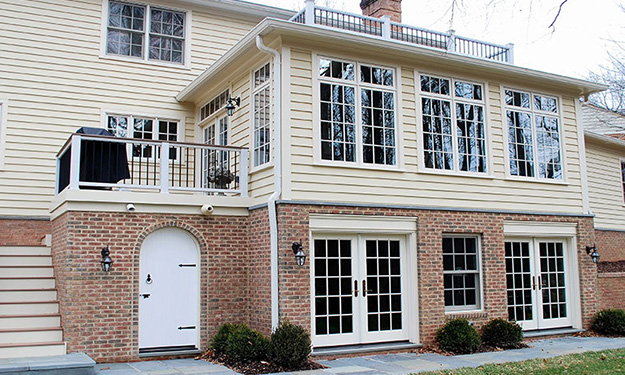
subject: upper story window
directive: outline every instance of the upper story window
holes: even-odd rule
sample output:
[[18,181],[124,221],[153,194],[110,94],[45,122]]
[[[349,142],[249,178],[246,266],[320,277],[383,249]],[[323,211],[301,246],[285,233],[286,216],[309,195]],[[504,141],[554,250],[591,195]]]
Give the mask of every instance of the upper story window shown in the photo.
[[486,133],[484,115],[485,109],[482,85],[463,81],[426,75],[420,75],[420,82],[424,167],[429,169],[483,173],[487,172]]
[[561,180],[563,176],[563,171],[560,128],[560,119],[557,98],[532,93],[505,89],[505,96],[510,174],[514,176],[529,177],[537,177],[543,179]]
[[205,105],[200,108],[200,121],[202,121],[213,115],[215,113],[226,106],[228,98],[230,97],[229,90],[226,90],[217,96]]
[[271,80],[271,64],[268,63],[254,72],[253,83],[253,167],[257,167],[269,163],[271,154],[271,134],[270,130],[271,120],[271,88],[270,84]]
[[397,165],[395,94],[395,73],[393,69],[373,65],[325,59],[319,60],[320,124],[321,159],[326,160],[356,163],[387,165]]
[[184,64],[185,44],[185,33],[186,13],[151,6],[117,1],[109,1],[106,43],[106,54],[127,56],[146,60],[161,61],[179,64]]
[[625,204],[625,161],[621,161],[621,173],[623,192],[623,196],[624,202]]
[[481,284],[479,260],[478,238],[473,236],[469,237],[463,237],[455,236],[453,237],[443,237],[443,263],[444,285],[444,298],[446,311],[468,310],[480,309],[480,302]]
[[[150,117],[123,115],[107,115],[107,129],[117,137],[142,139],[147,140],[178,141],[179,121],[164,119]],[[132,150],[133,157],[152,158],[152,145],[140,145],[134,144]],[[170,148],[169,158],[172,160],[178,159],[174,148]]]

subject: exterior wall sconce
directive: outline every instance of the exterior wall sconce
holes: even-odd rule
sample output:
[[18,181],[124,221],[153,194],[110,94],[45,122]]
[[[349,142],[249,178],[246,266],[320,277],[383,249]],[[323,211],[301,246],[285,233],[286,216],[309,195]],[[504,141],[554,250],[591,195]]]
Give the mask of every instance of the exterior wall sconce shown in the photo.
[[232,116],[236,107],[240,106],[240,97],[235,97],[237,98],[230,97],[228,100],[228,101],[225,108],[228,116]]
[[593,263],[598,263],[600,258],[600,256],[596,249],[596,245],[592,245],[594,246],[586,246],[586,250],[587,254],[589,254],[592,259]]
[[306,256],[305,252],[303,250],[302,241],[298,242],[294,242],[292,245],[292,249],[295,256],[296,261],[297,265],[301,267],[305,264]]
[[110,253],[108,245],[107,246],[107,247],[102,248],[101,253],[102,258],[100,262],[101,264],[101,268],[103,272],[109,272],[111,268],[111,266],[113,262],[109,255],[110,255]]

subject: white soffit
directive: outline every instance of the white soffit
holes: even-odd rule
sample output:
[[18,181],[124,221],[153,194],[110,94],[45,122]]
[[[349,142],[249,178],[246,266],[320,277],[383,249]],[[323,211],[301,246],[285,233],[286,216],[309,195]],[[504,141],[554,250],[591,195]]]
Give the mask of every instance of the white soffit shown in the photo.
[[411,234],[416,232],[417,228],[417,218],[413,217],[394,217],[382,216],[360,215],[343,215],[321,214],[311,214],[309,217],[309,227],[311,231],[320,232],[345,233],[378,233],[401,234]]

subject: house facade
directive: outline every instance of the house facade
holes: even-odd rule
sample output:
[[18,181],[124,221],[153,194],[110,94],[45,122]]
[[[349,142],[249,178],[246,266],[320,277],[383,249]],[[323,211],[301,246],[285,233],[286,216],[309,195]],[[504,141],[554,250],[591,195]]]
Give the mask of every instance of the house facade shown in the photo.
[[[586,182],[584,139],[578,98],[603,89],[601,85],[513,66],[511,48],[401,24],[400,1],[363,1],[364,16],[323,8],[308,0],[300,13],[232,0],[127,1],[107,0],[62,1],[51,4],[34,0],[0,6],[6,22],[0,38],[9,50],[0,60],[4,74],[0,77],[2,242],[5,258],[14,260],[16,248],[48,247],[55,279],[45,295],[32,295],[28,301],[11,300],[25,294],[25,285],[6,288],[3,318],[36,315],[24,306],[58,300],[58,312],[36,313],[37,317],[56,317],[63,336],[49,341],[69,352],[83,351],[99,361],[117,361],[202,351],[221,323],[243,322],[268,334],[283,318],[309,329],[315,350],[345,346],[383,344],[392,349],[433,343],[436,331],[449,318],[464,316],[478,325],[498,316],[518,321],[526,331],[548,334],[562,328],[584,329],[597,309],[597,270],[585,249],[596,242]],[[5,348],[28,347],[42,340],[17,344],[7,337]],[[31,323],[11,330],[37,330]]]

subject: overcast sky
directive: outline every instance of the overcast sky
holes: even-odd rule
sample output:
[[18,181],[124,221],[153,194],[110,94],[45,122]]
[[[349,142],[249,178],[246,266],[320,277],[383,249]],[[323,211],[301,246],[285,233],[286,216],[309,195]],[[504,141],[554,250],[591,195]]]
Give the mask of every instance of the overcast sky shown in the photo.
[[[597,70],[599,65],[605,63],[607,58],[606,50],[616,50],[612,40],[625,41],[625,12],[620,9],[619,5],[625,5],[625,0],[568,0],[563,6],[554,28],[548,28],[558,11],[561,0],[456,0],[458,6],[454,15],[452,25],[451,9],[452,0],[404,0],[402,4],[403,12],[403,23],[440,31],[446,31],[453,27],[459,35],[500,44],[515,43],[515,64],[517,65],[584,79],[590,70]],[[332,4],[334,8],[360,14],[359,0],[317,0],[317,5]],[[298,10],[304,7],[304,0],[247,0],[252,2]]]

